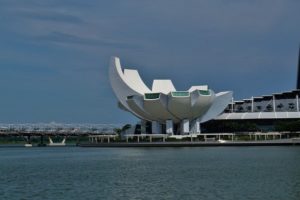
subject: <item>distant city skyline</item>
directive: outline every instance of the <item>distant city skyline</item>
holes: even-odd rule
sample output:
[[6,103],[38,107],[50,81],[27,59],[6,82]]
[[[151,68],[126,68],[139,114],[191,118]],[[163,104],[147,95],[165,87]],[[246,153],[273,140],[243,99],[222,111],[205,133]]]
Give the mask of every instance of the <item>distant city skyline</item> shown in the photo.
[[240,99],[289,90],[296,88],[298,54],[300,41],[299,12],[300,2],[273,0],[251,1],[185,1],[173,0],[144,2],[135,0],[123,1],[103,1],[57,0],[47,1],[29,0],[25,2],[16,0],[1,0],[0,5],[0,87],[1,91],[0,104],[0,123],[50,122],[73,123],[130,123],[139,120],[130,114],[117,109],[117,99],[113,93],[108,80],[108,67],[111,56],[119,56],[124,67],[137,69],[149,88],[154,78],[171,78],[177,90],[187,90],[190,85],[207,84],[217,92],[225,90],[233,91],[235,99]]

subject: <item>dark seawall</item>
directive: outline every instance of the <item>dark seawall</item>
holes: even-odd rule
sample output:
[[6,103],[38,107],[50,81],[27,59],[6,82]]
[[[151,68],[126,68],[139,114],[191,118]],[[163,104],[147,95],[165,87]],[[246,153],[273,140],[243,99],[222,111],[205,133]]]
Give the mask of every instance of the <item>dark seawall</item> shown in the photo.
[[288,146],[299,145],[300,147],[300,139],[287,139],[283,140],[278,140],[256,141],[230,141],[222,143],[220,142],[127,142],[129,143],[124,142],[102,143],[84,143],[78,145],[81,147],[103,147],[101,148],[108,147],[206,147],[227,146]]

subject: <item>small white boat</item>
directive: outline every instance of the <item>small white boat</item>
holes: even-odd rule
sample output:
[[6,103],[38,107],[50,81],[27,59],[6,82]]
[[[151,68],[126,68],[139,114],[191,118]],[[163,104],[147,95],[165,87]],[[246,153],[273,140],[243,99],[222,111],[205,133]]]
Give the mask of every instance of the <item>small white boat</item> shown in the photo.
[[219,139],[218,142],[221,143],[226,143],[228,141]]
[[28,143],[27,143],[23,146],[26,147],[32,147],[32,144]]

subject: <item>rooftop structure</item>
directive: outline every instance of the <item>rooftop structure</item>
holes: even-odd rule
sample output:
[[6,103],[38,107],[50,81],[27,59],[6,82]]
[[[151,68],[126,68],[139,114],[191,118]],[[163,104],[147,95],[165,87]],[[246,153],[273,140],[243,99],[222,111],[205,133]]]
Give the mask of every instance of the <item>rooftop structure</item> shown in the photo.
[[253,97],[250,99],[245,99],[241,101],[232,101],[227,107],[223,113],[216,118],[216,120],[227,120],[250,119],[291,119],[300,118],[299,106],[299,102],[300,90],[291,90],[293,91],[288,91],[280,93],[275,93],[271,95],[265,95],[258,97]]
[[264,95],[256,97],[252,97],[248,99],[244,99],[239,101],[234,101],[232,98],[232,102],[228,105],[223,114],[217,117],[216,120],[239,120],[244,119],[248,120],[255,119],[253,120],[260,119],[296,119],[300,118],[299,100],[300,94],[300,50],[299,48],[298,67],[298,71],[296,88],[295,90],[287,91],[276,93],[269,95]]

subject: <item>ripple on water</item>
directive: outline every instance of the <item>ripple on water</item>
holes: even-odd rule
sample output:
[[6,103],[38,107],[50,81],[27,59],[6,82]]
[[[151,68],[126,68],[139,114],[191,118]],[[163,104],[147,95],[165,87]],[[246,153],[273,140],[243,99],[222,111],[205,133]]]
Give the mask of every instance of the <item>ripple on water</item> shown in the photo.
[[300,200],[300,147],[244,147],[196,148],[123,148],[117,149],[85,148],[73,148],[34,148],[30,149],[14,148],[0,149],[0,170],[1,174],[0,185],[0,199],[127,199],[207,199],[262,199],[266,200],[283,199]]

